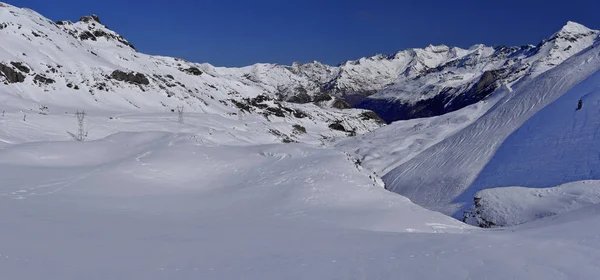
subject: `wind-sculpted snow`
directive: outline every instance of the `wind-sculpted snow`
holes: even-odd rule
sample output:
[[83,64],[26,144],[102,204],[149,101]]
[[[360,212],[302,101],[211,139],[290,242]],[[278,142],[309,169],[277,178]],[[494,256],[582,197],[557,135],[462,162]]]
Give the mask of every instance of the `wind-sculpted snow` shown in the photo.
[[[479,175],[473,184],[473,188],[480,189],[488,187],[517,185],[538,188],[549,187],[570,182],[591,179],[600,179],[600,172],[596,166],[600,166],[600,145],[600,136],[598,132],[600,128],[600,121],[598,113],[600,109],[600,71],[595,73],[534,115],[508,137],[502,144]],[[578,104],[581,99],[582,106],[578,111]]]
[[[588,212],[573,219],[559,219],[505,232],[479,231],[441,214],[426,210],[395,194],[385,191],[350,157],[336,150],[315,148],[301,144],[244,146],[204,145],[200,139],[184,133],[121,133],[85,143],[52,141],[9,145],[0,155],[0,201],[0,210],[3,216],[0,232],[0,269],[5,277],[13,279],[80,279],[84,274],[86,279],[283,279],[327,278],[336,279],[397,279],[398,275],[409,279],[472,278],[483,275],[488,279],[527,278],[561,279],[566,278],[592,278],[600,272],[594,260],[599,257],[600,239],[597,234],[598,213]],[[89,151],[97,151],[99,155],[91,156]],[[89,153],[77,156],[84,149]]]
[[[0,278],[26,280],[139,279],[595,279],[600,273],[597,261],[600,257],[600,217],[597,205],[590,205],[506,230],[483,230],[427,209],[387,189],[404,192],[423,205],[437,209],[452,206],[452,202],[471,203],[475,188],[467,188],[494,155],[494,151],[531,116],[599,69],[598,46],[558,66],[545,63],[539,67],[555,67],[534,79],[534,65],[527,81],[507,85],[481,102],[444,116],[399,122],[368,134],[382,124],[373,113],[356,109],[340,110],[348,105],[339,98],[352,95],[355,101],[404,79],[436,76],[451,62],[468,64],[475,71],[460,73],[470,82],[485,74],[481,93],[485,95],[499,73],[482,74],[476,71],[500,63],[492,53],[501,52],[507,56],[539,49],[532,46],[502,49],[477,46],[468,50],[443,46],[406,50],[390,56],[380,55],[348,62],[334,68],[317,62],[287,66],[261,64],[240,68],[221,68],[167,57],[151,56],[138,52],[129,41],[106,27],[98,16],[83,17],[79,22],[53,22],[35,12],[0,3],[0,187]],[[553,41],[574,41],[576,46],[559,45],[553,64],[577,52],[596,33],[571,22]],[[592,124],[594,95],[585,96],[577,121]],[[84,141],[74,141],[79,128],[74,112],[85,110]],[[572,114],[577,107],[576,94],[567,94],[569,106]],[[378,175],[388,171],[386,187]],[[547,123],[535,123],[545,135]],[[465,88],[458,79],[451,81],[458,88]],[[570,201],[586,202],[584,196]]]
[[[514,133],[522,136],[516,141],[509,140],[508,145],[513,142],[518,146],[533,143],[538,140],[524,138],[534,134],[538,127],[523,125],[538,112],[554,102],[566,93],[565,101],[573,105],[555,105],[565,111],[560,113],[563,118],[576,118],[577,98],[594,90],[598,75],[594,73],[600,69],[599,47],[595,45],[553,69],[529,81],[509,92],[503,93],[502,97],[493,108],[471,125],[425,151],[384,176],[388,189],[409,197],[412,201],[430,208],[441,210],[447,213],[462,216],[462,212],[458,210],[466,203],[470,203],[475,193],[483,188],[502,186],[492,180],[485,185],[476,180],[483,169],[482,176],[493,175],[489,179],[498,178],[499,174],[513,185],[527,186],[527,180],[545,180],[543,173],[528,172],[511,174],[515,166],[497,167],[504,163],[494,164],[494,154],[499,158],[514,158],[517,163],[522,158],[514,149],[502,150],[501,145]],[[557,151],[583,148],[574,143],[562,142],[552,142],[554,146],[543,145],[544,141],[541,145],[531,144],[539,148],[539,153],[532,153],[522,149],[531,156],[524,158],[530,166],[528,170],[545,170],[545,172],[554,172],[552,165],[547,169],[539,162],[532,160],[538,156],[555,158],[557,163],[561,161]],[[569,135],[560,122],[571,123],[563,119],[556,125],[547,119],[542,120],[548,125],[544,130],[561,135]],[[514,176],[524,179],[523,184],[519,184],[513,180]],[[562,161],[569,171],[571,162]],[[485,169],[489,162],[491,169],[488,173]],[[562,176],[568,173],[558,173],[558,177]],[[575,175],[578,180],[585,179]],[[546,186],[551,182],[545,181]],[[554,184],[565,183],[561,181]]]

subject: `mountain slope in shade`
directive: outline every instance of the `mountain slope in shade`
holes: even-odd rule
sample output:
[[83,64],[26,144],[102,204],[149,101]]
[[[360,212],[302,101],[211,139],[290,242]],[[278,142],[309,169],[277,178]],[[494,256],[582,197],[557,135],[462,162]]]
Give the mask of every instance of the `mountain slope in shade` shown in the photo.
[[[471,202],[476,192],[484,188],[507,186],[525,186],[549,187],[572,181],[597,178],[593,167],[598,155],[594,151],[594,136],[599,125],[594,121],[597,87],[600,80],[600,49],[598,43],[569,59],[565,62],[514,89],[496,95],[493,99],[497,103],[485,114],[471,125],[444,140],[388,173],[384,176],[388,189],[407,196],[416,203],[451,214],[461,215],[460,209],[466,204]],[[587,110],[576,110],[579,98],[585,100],[589,98]]]
[[508,47],[497,47],[475,46],[468,51],[465,55],[446,62],[435,68],[426,69],[416,76],[412,75],[401,76],[391,85],[362,101],[357,107],[373,110],[388,122],[423,117],[436,116],[457,110],[484,99],[503,86],[511,87],[517,86],[522,79],[531,79],[560,64],[565,60],[593,44],[598,38],[599,31],[589,29],[577,23],[568,22],[561,30],[536,46]]

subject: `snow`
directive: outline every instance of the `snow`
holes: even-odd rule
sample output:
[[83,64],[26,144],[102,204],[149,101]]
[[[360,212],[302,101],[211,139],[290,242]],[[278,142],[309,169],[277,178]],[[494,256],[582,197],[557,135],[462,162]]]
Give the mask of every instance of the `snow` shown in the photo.
[[[597,39],[600,31],[590,29],[582,25],[569,21],[561,30],[535,46],[507,47],[491,47],[483,45],[476,45],[466,50],[457,48],[450,49],[445,46],[430,46],[422,50],[415,50],[417,56],[408,63],[412,66],[404,70],[393,83],[367,98],[374,99],[384,99],[396,102],[411,104],[431,99],[439,95],[451,95],[447,98],[459,95],[476,86],[487,71],[497,71],[499,83],[509,85],[517,83],[522,79],[535,77],[553,68],[569,58],[592,45]],[[439,56],[443,54],[450,54],[445,56]]]
[[[369,172],[355,165],[354,159],[337,150],[300,144],[226,145],[202,144],[207,140],[188,133],[152,132],[150,126],[166,127],[159,119],[145,114],[143,122],[141,116],[121,117],[116,125],[121,132],[86,142],[52,140],[9,144],[0,150],[0,176],[6,184],[0,184],[0,212],[3,216],[0,229],[0,269],[5,277],[12,279],[179,279],[321,279],[437,279],[447,277],[462,279],[485,277],[489,279],[524,278],[564,279],[569,278],[594,278],[600,271],[597,266],[599,238],[596,232],[600,212],[594,211],[573,218],[543,221],[534,225],[510,230],[486,231],[472,228],[446,216],[423,209],[403,197],[386,191],[369,177]],[[56,126],[63,127],[72,116],[40,116],[53,119]],[[18,121],[5,122],[3,127],[22,127]],[[40,137],[44,132],[29,131],[30,138]],[[140,132],[127,131],[141,123]]]
[[484,114],[493,105],[493,101],[486,101],[477,103],[457,111],[446,114],[442,116],[404,121],[398,121],[368,133],[355,137],[342,139],[333,145],[337,148],[353,153],[360,159],[363,166],[379,174],[384,175],[404,163],[410,160],[422,152],[471,124]]
[[[463,207],[471,202],[474,194],[484,188],[504,186],[529,186],[526,181],[512,180],[510,184],[505,184],[492,180],[499,177],[528,180],[545,180],[539,178],[563,168],[570,171],[558,172],[556,176],[546,182],[548,187],[574,180],[594,179],[592,174],[580,176],[576,174],[561,181],[556,179],[572,170],[570,160],[560,161],[562,155],[573,158],[565,152],[580,147],[572,142],[556,142],[557,137],[549,137],[555,141],[532,143],[536,128],[533,122],[531,127],[526,124],[530,120],[535,121],[535,115],[551,103],[548,108],[559,107],[564,110],[557,116],[552,116],[552,120],[560,120],[557,124],[547,119],[538,124],[544,124],[547,134],[554,133],[566,135],[572,130],[566,127],[576,118],[575,111],[578,98],[595,90],[599,77],[597,73],[600,68],[599,49],[597,44],[534,79],[524,81],[514,87],[512,92],[498,93],[500,100],[485,114],[474,123],[421,153],[414,158],[386,174],[383,178],[389,189],[406,196],[418,204],[461,217]],[[518,162],[522,159],[524,164],[517,164],[522,167],[528,163],[530,171],[511,173],[517,169],[498,162],[495,158],[511,158]],[[515,145],[534,145],[538,152],[523,156],[519,151],[530,151],[512,149],[502,150],[503,143]],[[577,154],[585,157],[582,162],[589,161],[590,165],[583,165],[582,170],[593,170],[596,155],[582,152]],[[547,169],[537,160],[537,156],[553,158],[558,165]],[[587,132],[580,133],[574,130],[574,139],[590,137]],[[536,173],[531,171],[544,169],[546,173]],[[515,135],[514,141],[509,139]]]
[[[481,172],[483,181],[499,179],[484,171],[489,164],[522,163],[515,158],[494,159],[497,148],[514,153],[514,143],[543,137],[535,151],[556,150],[574,164],[573,169],[550,160],[555,175],[570,181],[581,177],[575,170],[588,170],[597,164],[593,147],[580,151],[555,139],[593,145],[594,109],[599,54],[596,46],[543,74],[506,86],[511,91],[495,93],[490,99],[443,116],[399,122],[379,129],[375,120],[363,119],[362,110],[335,110],[321,104],[291,104],[270,99],[260,102],[261,106],[303,111],[307,117],[266,115],[267,109],[242,110],[232,104],[262,95],[273,97],[280,93],[291,97],[301,85],[309,95],[320,94],[321,85],[335,79],[334,89],[355,92],[377,90],[398,78],[399,73],[415,76],[422,70],[472,55],[465,63],[495,63],[491,48],[479,45],[466,50],[441,45],[403,51],[391,56],[373,56],[333,67],[316,62],[289,66],[262,64],[239,68],[225,68],[139,53],[127,45],[125,40],[95,20],[59,26],[31,10],[0,4],[0,22],[9,24],[0,31],[0,63],[21,62],[31,70],[23,83],[0,85],[0,249],[1,278],[25,280],[54,279],[422,279],[595,279],[600,272],[600,227],[600,210],[595,199],[597,182],[573,183],[551,189],[506,189],[483,191],[480,195],[494,198],[496,213],[524,219],[512,224],[530,221],[544,209],[557,215],[510,228],[489,230],[476,228],[412,202],[435,208],[448,207],[465,190],[473,193],[460,202],[470,202],[478,188],[468,187]],[[135,85],[106,78],[115,70],[144,72],[151,84]],[[76,142],[68,135],[78,129],[74,112],[85,109],[86,141]],[[526,179],[514,171],[514,177],[517,186],[542,185],[557,181],[556,177]],[[98,29],[111,35],[83,41],[68,32],[79,33]],[[357,138],[327,127],[334,120],[357,132]],[[178,115],[170,110],[184,104],[184,124],[178,123]],[[37,74],[56,80],[48,85],[33,82]],[[194,76],[180,70],[195,66],[204,73]],[[533,155],[524,155],[521,161],[536,169]],[[477,78],[477,71],[456,74],[468,80]],[[460,82],[436,76],[438,82],[461,86]],[[583,98],[584,108],[575,113],[576,99]],[[501,208],[512,199],[519,208]],[[413,201],[386,189],[407,193]],[[566,31],[581,34],[571,23]],[[528,200],[519,200],[526,194],[538,195]],[[299,132],[293,125],[305,127],[306,133]],[[68,88],[67,83],[77,84],[81,89]],[[531,132],[518,135],[522,126]],[[536,121],[538,113],[548,122]],[[565,131],[549,135],[557,127]],[[384,183],[377,174],[386,174]]]
[[600,203],[600,181],[580,181],[549,188],[502,187],[482,190],[475,195],[478,206],[473,208],[470,212],[475,214],[469,222],[474,224],[489,223],[498,227],[518,225],[544,218],[582,209],[586,207]]

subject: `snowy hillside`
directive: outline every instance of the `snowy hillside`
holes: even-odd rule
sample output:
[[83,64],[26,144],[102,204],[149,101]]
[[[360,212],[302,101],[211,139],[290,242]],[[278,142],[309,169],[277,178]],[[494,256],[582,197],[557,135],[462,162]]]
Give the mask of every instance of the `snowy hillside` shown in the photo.
[[502,187],[482,190],[475,195],[473,207],[466,212],[465,219],[468,223],[483,227],[496,227],[513,226],[564,213],[577,210],[600,203],[600,182],[596,181],[581,181],[564,184],[556,187],[544,188]]
[[[459,132],[443,140],[385,175],[388,189],[405,195],[418,204],[458,216],[462,215],[461,208],[471,202],[476,192],[485,188],[508,186],[549,187],[572,181],[591,179],[596,179],[597,158],[595,132],[599,126],[595,119],[594,97],[598,90],[600,62],[598,45],[597,44],[565,62],[514,89],[498,95],[500,100],[485,114],[475,122]],[[579,98],[588,99],[585,110],[576,111]]]
[[[0,11],[0,33],[3,37],[0,52],[0,79],[10,90],[11,94],[45,106],[90,107],[115,110],[167,111],[183,103],[188,111],[235,114],[240,110],[239,102],[260,96],[266,96],[278,102],[285,101],[302,104],[313,103],[325,108],[348,108],[355,106],[373,110],[389,122],[396,120],[439,115],[462,108],[485,98],[504,84],[512,85],[524,77],[535,77],[592,44],[599,33],[571,21],[558,32],[536,46],[510,47],[492,47],[476,45],[468,49],[443,46],[431,46],[421,49],[409,49],[390,55],[379,55],[345,62],[337,66],[330,66],[317,62],[288,66],[272,64],[259,64],[238,68],[227,68],[189,62],[182,59],[147,55],[137,52],[131,42],[106,27],[98,16],[86,16],[77,21],[52,21],[33,11],[2,4]],[[251,106],[261,113],[264,106]]]
[[[0,100],[3,104],[1,110],[30,112],[37,113],[41,107],[45,113],[72,113],[76,110],[85,110],[99,114],[103,112],[124,113],[172,112],[182,105],[185,112],[202,113],[238,120],[251,116],[260,116],[267,127],[264,131],[277,136],[286,141],[296,141],[295,136],[289,133],[284,134],[277,128],[282,122],[288,127],[295,125],[299,127],[313,126],[322,133],[321,142],[330,138],[363,133],[380,126],[380,120],[374,115],[362,110],[340,110],[332,108],[336,100],[325,100],[320,104],[296,104],[279,101],[274,91],[276,86],[269,88],[264,85],[241,78],[247,71],[260,73],[261,66],[257,65],[246,69],[220,69],[207,65],[200,65],[176,58],[151,56],[137,52],[127,40],[102,24],[97,16],[82,17],[79,22],[61,21],[55,23],[33,11],[2,4],[0,10],[0,61]],[[269,78],[295,83],[268,71]]]
[[515,84],[524,78],[531,79],[554,67],[575,54],[592,45],[597,39],[600,31],[592,30],[573,22],[568,22],[562,29],[536,46],[508,47],[490,47],[479,45],[457,52],[461,55],[456,55],[456,50],[447,48],[439,48],[435,52],[439,54],[450,54],[448,59],[436,60],[438,65],[432,64],[427,67],[411,68],[412,72],[407,72],[390,86],[364,100],[358,107],[373,110],[388,122],[423,117],[435,116],[454,111],[486,98],[492,93],[505,85],[510,86]]
[[[468,50],[439,46],[359,59],[333,67],[316,62],[289,66],[260,64],[239,68],[225,68],[139,53],[131,42],[106,27],[98,16],[87,16],[76,22],[54,22],[33,11],[0,4],[0,278],[24,280],[195,279],[595,279],[600,273],[600,208],[596,202],[596,183],[567,185],[546,190],[524,189],[479,190],[492,187],[490,182],[532,187],[595,176],[598,152],[594,149],[600,60],[599,45],[569,58],[594,40],[597,33],[573,23],[537,47],[499,48],[476,46]],[[452,85],[462,90],[485,76],[481,92],[487,99],[442,116],[397,122],[385,127],[374,113],[357,109],[341,109],[385,88],[421,88],[421,84]],[[477,191],[480,205],[472,218],[492,221],[497,225],[517,225],[550,213],[554,216],[506,229],[483,230],[413,203],[447,211],[470,205]],[[519,57],[503,79],[516,79],[497,91],[493,86],[497,76],[486,71]],[[74,141],[79,128],[74,113],[85,109],[82,132],[86,141]],[[531,58],[523,77],[514,70]],[[383,90],[389,97],[418,98]],[[441,73],[463,77],[432,79]],[[546,167],[535,160],[538,156],[549,163]],[[387,190],[407,194],[412,200]],[[436,98],[435,89],[425,98]]]
[[363,166],[379,174],[384,175],[400,165],[410,160],[428,148],[434,145],[471,124],[488,111],[493,103],[489,102],[479,102],[463,109],[440,116],[403,121],[398,121],[368,133],[354,137],[341,139],[333,145],[337,148],[349,152],[358,156]]
[[[60,141],[61,131],[75,129],[72,115],[33,115],[31,120],[23,122],[18,114],[6,113],[0,138],[12,140],[0,147],[0,177],[5,184],[0,184],[0,211],[3,216],[0,232],[0,270],[6,278],[23,280],[50,279],[126,279],[387,279],[438,279],[442,278],[467,279],[483,274],[488,279],[536,279],[593,278],[600,272],[595,261],[599,256],[600,240],[597,235],[600,216],[597,207],[576,210],[539,223],[505,231],[484,231],[470,227],[446,216],[421,208],[403,197],[386,191],[351,157],[333,149],[316,148],[303,144],[247,144],[242,136],[256,140],[251,131],[230,130],[231,134],[217,130],[227,127],[217,119],[206,120],[205,114],[189,115],[183,127],[174,125],[168,114],[121,115],[113,119],[93,117],[89,120],[90,131],[107,135],[86,142]],[[208,125],[216,126],[210,135]]]

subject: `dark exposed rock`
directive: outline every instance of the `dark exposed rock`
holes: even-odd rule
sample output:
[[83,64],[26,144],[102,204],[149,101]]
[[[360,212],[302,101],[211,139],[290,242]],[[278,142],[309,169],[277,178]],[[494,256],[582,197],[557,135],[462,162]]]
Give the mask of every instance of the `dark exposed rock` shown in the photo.
[[101,22],[98,16],[94,14],[95,15],[88,16],[84,16],[80,18],[80,21],[87,23],[92,22],[90,21],[94,21],[100,23],[102,23]]
[[39,74],[38,74],[34,77],[34,81],[37,83],[46,84],[46,85],[55,83],[55,80],[48,78]]
[[200,76],[204,73],[199,69],[195,67],[189,67],[191,68],[184,69],[180,68],[180,71],[184,72],[190,75]]
[[24,64],[20,62],[11,62],[11,65],[18,69],[20,71],[26,73],[30,73],[30,69],[26,66],[22,65]]
[[352,108],[347,102],[341,99],[336,98],[336,99],[332,105],[333,108],[342,109],[347,109]]
[[313,99],[313,102],[317,103],[318,102],[329,101],[333,99],[330,94],[324,93],[319,93],[315,95]]
[[[249,112],[252,110],[251,106],[247,103],[246,102],[238,101],[234,99],[231,99],[231,101],[239,110]],[[227,105],[226,103],[223,104]],[[220,101],[223,102],[225,101]]]
[[285,113],[283,109],[282,108],[274,107],[269,107],[265,110],[270,113],[278,117],[285,117]]
[[84,41],[87,40],[97,41],[97,38],[91,33],[92,32],[86,31],[79,35],[79,39]]
[[495,223],[486,219],[482,214],[485,208],[481,201],[483,199],[476,195],[473,201],[473,206],[468,210],[463,213],[463,222],[472,224],[478,226],[482,228],[494,228],[499,226]]
[[170,79],[174,79],[174,76],[170,75],[172,74],[167,74],[166,77]]
[[335,122],[331,124],[328,127],[331,129],[340,131],[347,132],[346,128],[339,122]]
[[366,111],[360,114],[361,120],[375,120],[377,123],[384,124],[386,123],[383,119],[378,116],[375,112],[371,111]]
[[291,127],[293,127],[294,133],[299,134],[306,134],[307,131],[305,127],[298,124],[295,124]]
[[266,101],[268,101],[272,100],[271,98],[265,95],[258,95],[258,96],[247,101],[251,105],[258,108],[263,109],[269,108],[267,104],[262,104]]
[[143,74],[142,73],[130,72],[129,73],[118,70],[116,70],[112,72],[111,77],[112,78],[118,81],[122,81],[134,84],[141,85],[149,85],[150,82],[147,77]]
[[73,88],[73,84],[72,83],[68,83],[67,86],[69,88]]
[[105,31],[101,30],[95,30],[93,34],[96,37],[103,37],[108,35]]
[[74,24],[70,21],[68,20],[66,21],[57,21],[56,24],[59,25],[70,25]]
[[309,103],[313,100],[311,100],[311,96],[304,90],[289,98],[288,99],[287,101],[293,103],[297,103],[302,104]]
[[8,83],[19,83],[24,82],[26,76],[21,73],[16,71],[11,67],[7,65],[0,63],[0,76],[4,76],[6,79]]
[[298,109],[295,109],[293,113],[294,117],[299,118],[303,118],[307,117],[307,114],[304,112]]

